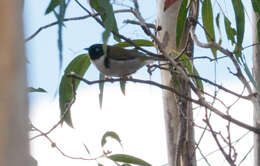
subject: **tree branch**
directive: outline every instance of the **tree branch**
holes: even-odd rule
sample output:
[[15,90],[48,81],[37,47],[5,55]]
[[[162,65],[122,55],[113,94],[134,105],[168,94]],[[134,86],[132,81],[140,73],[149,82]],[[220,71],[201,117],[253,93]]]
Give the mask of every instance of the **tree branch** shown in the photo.
[[105,82],[111,82],[109,83],[124,81],[128,81],[138,83],[147,84],[155,86],[165,90],[167,90],[174,93],[180,97],[186,100],[190,101],[194,103],[205,107],[224,119],[231,122],[236,125],[253,132],[259,134],[260,134],[260,129],[254,127],[244,123],[238,120],[233,118],[229,115],[227,115],[223,113],[211,105],[207,102],[201,97],[200,96],[198,100],[193,99],[189,97],[184,94],[180,93],[179,91],[175,89],[158,83],[150,80],[143,80],[131,78],[114,78],[116,79],[111,78],[103,80],[90,81],[81,77],[76,74],[72,73],[66,75],[69,77],[74,78],[80,80],[89,85]]

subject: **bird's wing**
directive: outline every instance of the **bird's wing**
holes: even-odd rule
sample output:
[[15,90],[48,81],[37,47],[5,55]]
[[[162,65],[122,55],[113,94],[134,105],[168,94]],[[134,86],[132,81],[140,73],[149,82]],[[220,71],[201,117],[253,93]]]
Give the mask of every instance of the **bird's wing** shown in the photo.
[[138,57],[143,57],[145,59],[149,59],[149,57],[145,56],[146,55],[142,53],[135,50],[127,50],[120,47],[114,46],[108,46],[107,52],[109,56],[109,58],[117,60],[127,60],[134,59]]

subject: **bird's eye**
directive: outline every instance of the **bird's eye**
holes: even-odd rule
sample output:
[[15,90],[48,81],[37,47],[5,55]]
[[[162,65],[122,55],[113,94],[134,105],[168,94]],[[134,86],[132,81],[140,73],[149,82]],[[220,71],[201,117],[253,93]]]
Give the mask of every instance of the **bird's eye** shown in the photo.
[[101,51],[100,50],[100,48],[96,47],[95,50],[97,52]]

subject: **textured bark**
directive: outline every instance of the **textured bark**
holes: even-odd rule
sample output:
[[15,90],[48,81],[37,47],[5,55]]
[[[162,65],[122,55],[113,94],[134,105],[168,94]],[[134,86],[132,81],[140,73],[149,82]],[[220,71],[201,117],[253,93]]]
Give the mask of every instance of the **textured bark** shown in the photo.
[[[192,124],[193,117],[191,103],[180,98],[174,94],[168,91],[163,91],[163,99],[164,109],[166,128],[167,137],[168,157],[168,166],[196,166],[196,159],[194,150],[195,145],[194,138],[194,130]],[[157,25],[161,27],[162,30],[157,33],[157,36],[163,44],[167,52],[172,48],[176,49],[176,24],[178,11],[182,0],[177,1],[170,7],[164,12],[164,0],[157,0],[157,8],[158,14],[157,21]],[[181,85],[181,87],[173,84],[172,76],[169,72],[161,70],[161,79],[163,84],[178,89],[183,94],[190,96],[190,88],[186,82],[180,78],[178,78]],[[180,50],[184,47],[186,42],[188,39],[188,35],[187,30],[180,45],[178,50]]]
[[[259,88],[260,82],[260,46],[258,45],[257,45],[253,47],[253,69],[254,77]],[[254,164],[255,166],[259,166],[260,164],[260,136],[256,134],[254,136]],[[256,100],[254,102],[254,123],[255,127],[260,128],[260,97],[258,93]],[[257,22],[260,17],[253,12],[253,43],[259,43],[257,32]]]
[[27,98],[26,85],[26,76],[24,51],[23,42],[22,8],[22,0],[0,0],[0,58],[1,56],[0,65],[0,74],[1,78],[0,85],[0,152],[0,166],[28,166],[29,153],[28,142],[28,118]]

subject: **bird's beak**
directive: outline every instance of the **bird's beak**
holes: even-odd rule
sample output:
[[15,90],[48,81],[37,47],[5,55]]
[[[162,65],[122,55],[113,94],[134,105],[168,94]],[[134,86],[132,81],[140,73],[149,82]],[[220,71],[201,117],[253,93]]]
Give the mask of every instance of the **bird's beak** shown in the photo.
[[88,51],[89,49],[90,48],[85,48],[83,49]]

